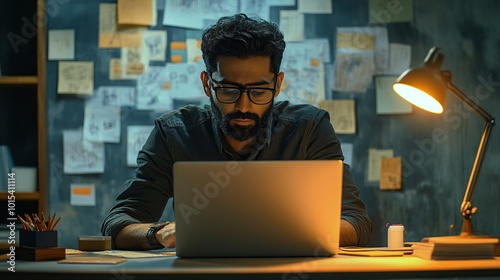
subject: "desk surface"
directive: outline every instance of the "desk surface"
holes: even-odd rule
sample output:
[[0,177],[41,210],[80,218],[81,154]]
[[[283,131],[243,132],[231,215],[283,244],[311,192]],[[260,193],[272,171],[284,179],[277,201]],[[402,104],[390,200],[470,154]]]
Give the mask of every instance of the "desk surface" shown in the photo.
[[[45,261],[35,262],[16,260],[15,273],[22,273],[25,277],[50,276],[50,280],[61,279],[93,279],[166,279],[191,279],[195,276],[201,276],[205,279],[290,279],[298,280],[308,279],[332,279],[336,277],[353,279],[420,278],[430,277],[435,278],[485,277],[500,278],[500,258],[485,260],[435,261],[425,260],[410,256],[398,257],[363,257],[338,255],[330,258],[239,258],[229,259],[223,258],[189,259],[172,256],[152,258],[129,259],[125,262],[118,264],[60,264],[55,261]],[[13,273],[8,271],[9,266],[8,262],[3,261],[0,265],[0,274]]]

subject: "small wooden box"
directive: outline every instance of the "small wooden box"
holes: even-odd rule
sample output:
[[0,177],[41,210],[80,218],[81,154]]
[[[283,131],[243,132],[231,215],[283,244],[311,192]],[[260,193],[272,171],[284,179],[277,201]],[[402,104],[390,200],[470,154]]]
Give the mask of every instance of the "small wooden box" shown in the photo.
[[38,248],[20,247],[16,249],[16,258],[22,260],[36,261],[57,260],[66,259],[65,248],[54,247],[46,248]]
[[19,233],[20,234],[19,241],[21,247],[40,248],[44,248],[57,247],[58,245],[57,231],[34,231],[20,230]]
[[98,251],[111,250],[111,236],[79,236],[78,245],[78,249],[84,251]]

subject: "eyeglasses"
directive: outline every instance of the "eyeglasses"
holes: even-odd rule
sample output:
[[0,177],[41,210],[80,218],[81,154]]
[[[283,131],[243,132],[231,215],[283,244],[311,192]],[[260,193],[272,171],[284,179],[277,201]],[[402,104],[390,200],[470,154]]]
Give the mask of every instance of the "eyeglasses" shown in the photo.
[[[277,83],[277,74],[275,74],[275,81],[274,88],[264,88],[256,87],[250,88],[228,87],[216,87],[210,73],[209,78],[211,82],[211,86],[215,93],[217,100],[222,103],[227,104],[232,104],[237,102],[241,98],[242,94],[246,92],[251,102],[258,105],[265,105],[271,102],[273,98],[276,91]],[[221,83],[219,82],[215,81],[217,83]]]

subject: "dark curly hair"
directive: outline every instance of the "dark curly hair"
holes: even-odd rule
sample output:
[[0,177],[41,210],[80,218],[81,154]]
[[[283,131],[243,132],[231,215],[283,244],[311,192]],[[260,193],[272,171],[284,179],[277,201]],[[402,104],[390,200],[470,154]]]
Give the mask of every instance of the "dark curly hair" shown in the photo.
[[201,49],[208,74],[217,71],[217,62],[218,56],[231,56],[241,58],[246,58],[254,56],[270,56],[271,60],[271,70],[274,74],[279,72],[284,50],[286,45],[283,35],[276,24],[259,18],[251,18],[242,13],[231,16],[221,17],[216,23],[204,31],[202,38]]

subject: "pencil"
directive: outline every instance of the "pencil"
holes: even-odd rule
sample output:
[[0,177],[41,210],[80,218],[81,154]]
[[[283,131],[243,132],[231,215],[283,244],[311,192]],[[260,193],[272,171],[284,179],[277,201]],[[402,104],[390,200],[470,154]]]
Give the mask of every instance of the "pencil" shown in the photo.
[[50,230],[54,230],[54,229],[57,225],[59,222],[61,218],[62,217],[59,217],[56,222],[55,222]]
[[29,230],[29,226],[28,225],[21,216],[17,215],[19,220],[20,220],[20,221],[22,225],[24,230]]

